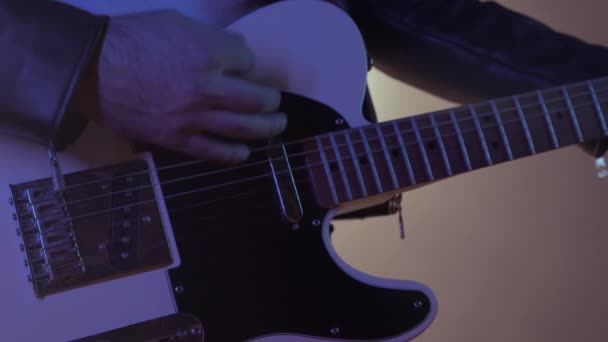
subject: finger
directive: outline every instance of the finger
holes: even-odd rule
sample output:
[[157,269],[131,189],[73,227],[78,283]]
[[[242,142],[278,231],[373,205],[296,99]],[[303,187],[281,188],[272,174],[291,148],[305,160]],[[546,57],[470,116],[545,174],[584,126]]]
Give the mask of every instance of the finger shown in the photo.
[[192,134],[187,139],[186,143],[177,148],[179,151],[194,158],[214,163],[227,164],[236,164],[244,161],[250,156],[250,150],[248,146],[240,144],[234,144],[222,142],[216,140],[200,134]]
[[218,49],[216,50],[216,54],[221,70],[227,73],[238,74],[243,74],[252,70],[255,64],[255,56],[252,50],[247,46],[245,38],[241,34],[227,31],[224,32],[227,34],[220,36],[221,40],[217,43]]
[[177,120],[169,118],[163,118],[133,114],[125,111],[119,120],[108,120],[105,124],[111,126],[120,135],[133,141],[160,146],[199,159],[215,163],[232,164],[244,161],[249,157],[250,151],[248,146],[241,144],[234,144],[222,142],[213,139],[202,135],[200,131],[195,134],[184,131]]
[[278,89],[258,83],[225,75],[205,79],[203,87],[203,98],[207,105],[214,109],[241,112],[274,112],[278,110],[280,104],[281,94]]
[[285,114],[281,113],[257,113],[253,114],[249,113],[240,113],[220,111],[211,111],[201,114],[190,114],[183,117],[183,129],[192,132],[199,132],[201,131],[227,138],[238,139],[269,139],[283,132],[287,125],[287,118]]

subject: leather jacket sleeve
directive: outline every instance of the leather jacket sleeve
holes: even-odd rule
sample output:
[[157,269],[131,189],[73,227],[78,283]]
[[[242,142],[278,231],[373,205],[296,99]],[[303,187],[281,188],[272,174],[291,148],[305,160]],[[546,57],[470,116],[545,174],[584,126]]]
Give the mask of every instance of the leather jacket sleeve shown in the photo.
[[0,50],[2,54],[0,61],[0,133],[27,139],[44,145],[53,146],[59,150],[77,138],[86,125],[86,121],[76,114],[66,112],[74,90],[89,61],[104,30],[107,18],[102,16],[97,16],[64,4],[46,0],[0,0]]
[[[465,104],[529,91],[608,75],[608,48],[587,43],[574,37],[558,32],[535,20],[490,1],[486,2],[474,0],[347,0],[347,9],[359,27],[364,37],[368,52],[376,68],[403,82],[453,102]],[[379,216],[395,213],[396,206],[389,203],[347,214],[344,218]],[[366,113],[370,121],[377,121],[372,104]]]
[[404,82],[454,102],[467,103],[519,93],[608,75],[608,49],[588,43],[568,35],[560,33],[537,21],[508,9],[496,3],[471,0],[360,0],[349,2],[351,13],[363,32],[369,52],[377,68]]

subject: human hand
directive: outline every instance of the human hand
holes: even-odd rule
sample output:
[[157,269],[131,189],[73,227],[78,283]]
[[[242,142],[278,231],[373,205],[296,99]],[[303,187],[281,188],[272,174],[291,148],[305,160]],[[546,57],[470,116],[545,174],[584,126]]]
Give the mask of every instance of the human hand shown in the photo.
[[286,115],[277,112],[281,93],[276,89],[246,80],[245,75],[255,66],[254,56],[242,37],[217,27],[207,26],[173,11],[155,11],[111,17],[106,35],[96,58],[76,91],[72,103],[72,109],[105,126],[133,141],[154,144],[198,158],[219,163],[236,163],[245,160],[250,152],[244,141],[270,138],[282,132],[286,126]]

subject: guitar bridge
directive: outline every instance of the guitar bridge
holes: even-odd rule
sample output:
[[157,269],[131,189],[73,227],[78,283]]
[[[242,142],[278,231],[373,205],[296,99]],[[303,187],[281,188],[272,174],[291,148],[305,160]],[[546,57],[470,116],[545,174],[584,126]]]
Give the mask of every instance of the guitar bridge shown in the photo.
[[76,279],[85,273],[85,269],[78,244],[75,238],[72,222],[64,197],[59,193],[54,193],[50,196],[46,196],[35,189],[29,188],[24,192],[27,202],[28,214],[32,218],[24,222],[21,232],[23,239],[23,247],[28,258],[34,284],[40,289],[47,288],[52,284],[66,283]]
[[10,186],[12,195],[11,202],[15,207],[14,219],[19,223],[17,232],[22,238],[21,250],[25,253],[25,261],[30,271],[29,278],[33,284],[35,293],[39,297],[85,285],[145,271],[168,265],[173,261],[158,208],[146,161],[135,161],[109,167],[88,170],[65,175],[65,186],[58,191],[50,178],[27,182]]

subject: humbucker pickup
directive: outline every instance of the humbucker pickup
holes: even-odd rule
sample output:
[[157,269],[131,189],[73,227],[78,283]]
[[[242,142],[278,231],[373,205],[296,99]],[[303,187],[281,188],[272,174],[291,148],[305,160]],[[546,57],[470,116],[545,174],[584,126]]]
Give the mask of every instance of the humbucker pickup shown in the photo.
[[36,295],[40,297],[57,292],[88,284],[169,265],[172,259],[146,162],[138,160],[112,166],[88,170],[65,175],[66,187],[61,191],[55,191],[51,177],[12,185],[10,202],[15,206],[14,218],[18,224],[17,232],[22,238],[21,250],[25,253],[25,262],[29,267]]

